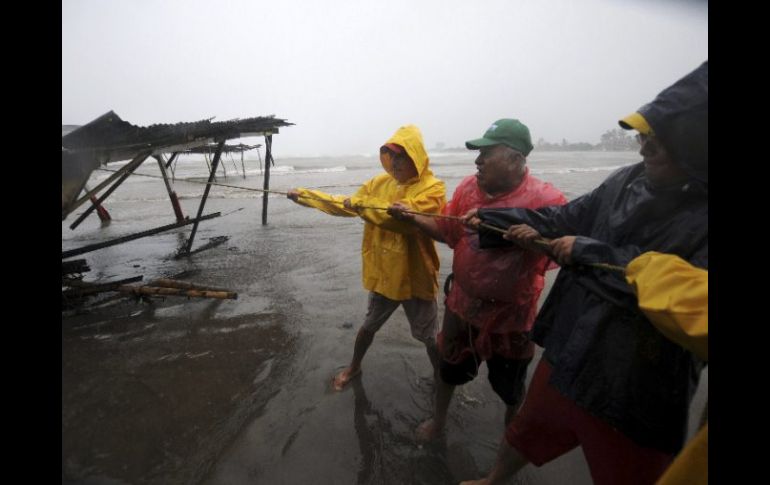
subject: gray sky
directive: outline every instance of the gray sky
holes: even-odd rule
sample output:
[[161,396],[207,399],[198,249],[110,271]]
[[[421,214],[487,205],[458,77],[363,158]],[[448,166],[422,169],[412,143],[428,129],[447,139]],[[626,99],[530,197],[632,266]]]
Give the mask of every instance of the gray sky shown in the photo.
[[83,124],[112,109],[125,120],[137,125],[198,120],[215,116],[217,121],[274,114],[296,124],[273,138],[276,156],[374,153],[399,126],[412,122],[421,128],[428,149],[440,141],[449,146],[461,146],[465,140],[481,136],[491,122],[501,117],[516,117],[529,126],[534,139],[598,142],[601,133],[617,127],[617,120],[652,99],[657,93],[708,58],[708,8],[706,2],[610,0],[501,0],[275,1],[238,1],[62,0],[62,124]]

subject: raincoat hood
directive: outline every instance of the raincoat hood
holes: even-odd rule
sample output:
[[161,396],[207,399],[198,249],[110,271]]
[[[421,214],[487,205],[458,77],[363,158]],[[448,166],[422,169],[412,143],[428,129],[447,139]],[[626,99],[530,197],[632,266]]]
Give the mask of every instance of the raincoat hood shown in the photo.
[[[414,162],[419,178],[433,174],[428,168],[429,160],[428,155],[424,147],[422,134],[417,126],[413,125],[406,125],[399,128],[392,137],[387,140],[386,143],[393,143],[403,147],[410,158]],[[392,161],[389,153],[380,153],[380,160],[383,167],[387,173],[393,176]]]
[[381,151],[380,160],[385,171],[364,182],[353,196],[327,194],[317,190],[299,189],[298,203],[318,209],[329,214],[348,217],[359,217],[365,221],[362,243],[362,282],[365,289],[398,301],[413,299],[434,300],[438,291],[438,274],[440,263],[433,239],[412,224],[394,219],[384,209],[396,202],[402,203],[414,211],[439,214],[446,203],[445,184],[434,176],[428,168],[428,158],[419,129],[411,124],[398,129],[386,143],[394,143],[402,147],[414,162],[418,175],[402,183],[393,174],[390,151]]
[[[664,90],[651,102],[638,109],[637,113],[643,117],[655,135],[667,149],[673,160],[693,178],[708,185],[708,60],[697,68]],[[624,119],[619,122],[624,129],[637,128]]]

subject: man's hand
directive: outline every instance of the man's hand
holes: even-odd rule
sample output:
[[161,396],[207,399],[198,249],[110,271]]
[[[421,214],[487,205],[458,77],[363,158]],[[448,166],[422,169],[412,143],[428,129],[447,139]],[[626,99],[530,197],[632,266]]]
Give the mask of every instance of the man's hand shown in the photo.
[[414,220],[414,214],[404,212],[412,209],[410,207],[400,202],[395,202],[388,208],[387,213],[392,217],[397,220],[401,221],[410,222]]
[[511,225],[502,237],[505,239],[523,246],[531,247],[533,241],[540,238],[540,233],[533,228],[525,224],[519,224],[517,225]]
[[552,253],[557,262],[562,265],[567,265],[572,263],[572,250],[577,236],[565,236],[560,238],[554,239],[549,244]]
[[477,214],[479,208],[475,208],[470,210],[464,215],[461,218],[462,223],[468,227],[473,229],[478,230],[481,221]]
[[299,191],[296,189],[292,189],[287,192],[287,198],[295,202],[298,202],[299,195]]
[[346,198],[343,202],[343,206],[347,209],[351,210],[355,210],[355,209],[352,205],[350,198]]

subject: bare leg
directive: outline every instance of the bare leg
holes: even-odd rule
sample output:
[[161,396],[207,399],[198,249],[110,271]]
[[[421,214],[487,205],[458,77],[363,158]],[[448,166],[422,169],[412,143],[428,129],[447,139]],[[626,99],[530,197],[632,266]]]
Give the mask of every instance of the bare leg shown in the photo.
[[[434,368],[436,375],[436,393],[434,407],[434,416],[422,422],[416,430],[416,440],[426,442],[435,439],[443,429],[445,425],[449,406],[454,390],[456,386],[448,384],[441,379],[439,373],[440,363],[442,356],[437,351],[437,361]],[[460,319],[448,309],[445,312],[442,328],[445,355],[452,355],[454,351],[453,341],[460,327]]]
[[437,384],[440,379],[439,372],[439,368],[440,358],[437,346],[435,341],[431,341],[433,342],[425,343],[426,350],[434,372],[434,379]]
[[419,425],[416,431],[417,441],[430,441],[436,438],[443,429],[445,424],[449,405],[456,386],[445,383],[442,379],[438,378],[436,382],[436,394],[434,412],[434,416],[428,419]]
[[354,346],[354,354],[349,368],[356,371],[360,369],[361,363],[368,349],[373,341],[375,333],[368,331],[362,327],[358,332]]
[[336,375],[333,381],[333,386],[335,390],[340,391],[348,384],[348,382],[359,374],[361,370],[361,363],[374,338],[374,333],[366,330],[362,327],[357,334],[354,346],[354,352],[352,360],[349,366],[344,369]]

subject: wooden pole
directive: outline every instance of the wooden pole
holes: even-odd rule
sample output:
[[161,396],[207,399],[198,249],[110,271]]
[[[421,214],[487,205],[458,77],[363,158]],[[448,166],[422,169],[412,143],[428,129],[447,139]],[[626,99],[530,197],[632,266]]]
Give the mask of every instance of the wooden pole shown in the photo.
[[[265,143],[266,151],[265,166],[263,188],[265,191],[269,190],[270,167],[272,162],[273,162],[271,150],[272,139],[272,135],[265,135]],[[267,225],[268,192],[263,192],[262,217],[262,225]]]
[[241,150],[241,159],[243,176],[244,180],[246,177],[244,160],[244,151],[246,150]]
[[77,259],[79,260],[62,261],[62,276],[63,278],[70,274],[77,273],[82,273],[90,271],[90,268],[87,264],[86,259]]
[[189,219],[182,222],[167,225],[126,236],[66,251],[62,251],[62,259],[64,259],[96,250],[126,242],[184,226],[220,216],[222,214],[218,212],[194,219]]
[[174,152],[170,158],[169,159],[165,166],[166,169],[170,169],[169,168],[176,158],[178,156],[179,152]]
[[[119,176],[120,177],[113,185],[109,187],[107,191],[97,199],[97,203],[101,204],[119,186],[140,166],[149,155],[149,153],[137,156],[134,160],[117,171],[106,180],[97,186],[94,190],[89,192],[90,194],[94,194],[100,190],[105,186],[107,182],[113,180]],[[94,210],[95,206],[93,204],[69,226],[72,231]]]
[[222,150],[226,140],[222,140],[218,144],[213,162],[212,163],[209,179],[203,194],[196,218],[186,248],[185,253],[189,254],[191,249],[198,225],[198,221],[202,213],[213,181],[215,177],[217,166],[221,157]]
[[80,297],[103,292],[116,291],[121,286],[131,283],[137,282],[142,280],[143,276],[139,276],[133,277],[107,283],[91,283],[81,282],[77,283],[73,282],[69,284],[70,289],[62,291],[62,295],[66,297]]
[[[111,221],[111,217],[108,211],[99,202],[95,196],[91,195],[90,199],[92,203],[92,207],[94,207],[101,222],[107,222]],[[87,183],[84,186],[85,191],[87,192],[89,191]]]
[[162,154],[154,156],[159,164],[160,171],[164,181],[177,221],[180,222],[184,220],[184,217],[177,195],[173,189],[167,175],[166,167],[164,163]]
[[211,171],[211,165],[209,159],[209,154],[208,152],[204,152],[204,156],[207,166],[208,170]]
[[183,289],[188,289],[212,291],[229,292],[231,291],[228,289],[208,286],[196,284],[178,280],[166,278],[159,278],[152,281],[147,286]]
[[[80,199],[79,199],[70,207],[65,216],[70,214],[86,201],[90,200],[91,196],[96,194],[102,189],[127,172],[135,170],[149,155],[149,151],[138,155],[129,163],[124,166],[98,185],[91,191],[86,194]],[[99,199],[100,204],[107,197],[105,197]]]
[[179,296],[224,299],[237,299],[237,293],[233,292],[227,292],[200,290],[184,289],[145,286],[141,287],[136,287],[125,285],[118,288],[119,292],[129,293],[137,295],[158,295]]

